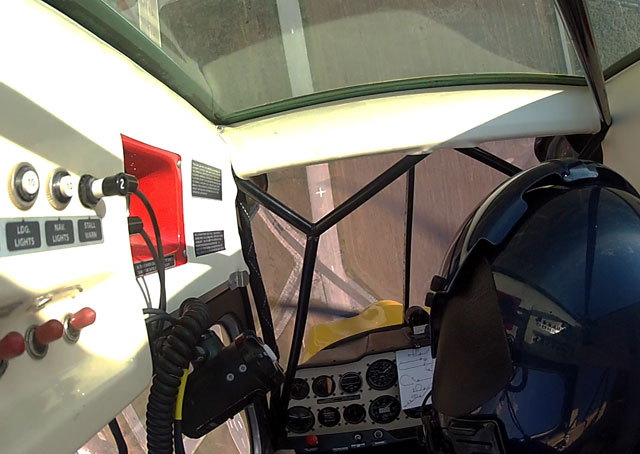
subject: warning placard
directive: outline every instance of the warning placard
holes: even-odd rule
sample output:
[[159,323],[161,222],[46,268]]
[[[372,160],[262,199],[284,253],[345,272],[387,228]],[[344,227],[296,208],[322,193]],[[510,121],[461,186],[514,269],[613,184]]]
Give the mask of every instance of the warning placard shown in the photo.
[[208,198],[218,200],[222,200],[221,174],[221,170],[217,168],[194,160],[192,163],[191,188],[193,197],[197,197]]
[[195,255],[198,256],[209,254],[221,251],[225,249],[224,231],[221,230],[214,231],[194,232],[194,239]]

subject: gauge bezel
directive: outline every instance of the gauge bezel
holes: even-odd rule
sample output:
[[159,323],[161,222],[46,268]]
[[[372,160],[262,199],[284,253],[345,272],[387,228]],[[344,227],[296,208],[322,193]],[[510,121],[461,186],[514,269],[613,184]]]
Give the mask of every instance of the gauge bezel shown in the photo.
[[[313,392],[316,397],[325,398],[330,396],[335,393],[336,389],[336,385],[335,381],[332,376],[328,375],[320,375],[316,377],[315,377],[312,382],[311,388]],[[330,392],[327,394],[322,393],[318,393],[316,388],[319,381],[319,380],[323,379],[326,378],[330,380],[332,384],[332,388]]]
[[[342,417],[338,408],[334,407],[323,407],[318,410],[317,420],[320,425],[326,427],[334,427],[338,425],[341,421]],[[331,411],[335,417],[335,421],[331,424],[327,424],[324,420],[323,413],[327,411]]]
[[[368,411],[369,416],[374,423],[381,424],[388,424],[394,421],[400,416],[401,412],[401,405],[399,401],[396,397],[389,395],[382,395],[373,400],[370,405]],[[397,406],[397,410],[392,418],[388,421],[384,421],[380,419],[375,417],[373,409],[382,399],[389,399],[393,401]]]
[[[355,403],[348,405],[344,408],[343,413],[343,418],[345,421],[345,423],[354,425],[363,423],[365,420],[367,415],[367,411],[365,407],[361,404]],[[356,407],[360,409],[362,413],[361,414],[361,418],[358,420],[349,420],[346,415],[349,408],[353,408]]]
[[[352,394],[356,393],[360,391],[362,387],[363,381],[360,373],[356,372],[347,372],[341,376],[339,380],[339,386],[342,391],[347,394]],[[355,377],[359,380],[357,387],[352,390],[348,390],[343,383],[345,377]],[[352,385],[346,385],[349,386],[354,386]]]
[[[367,383],[371,388],[375,390],[382,391],[386,390],[394,386],[397,380],[396,363],[389,359],[378,359],[372,363],[367,367],[366,376],[365,376]],[[371,372],[381,364],[385,363],[391,363],[391,369],[393,374],[393,378],[389,384],[381,385],[372,382]]]
[[[288,431],[292,433],[303,434],[312,430],[315,425],[316,419],[314,413],[308,407],[300,406],[294,406],[287,409],[286,423],[286,427]],[[302,410],[308,414],[311,418],[311,423],[305,430],[301,430],[293,429],[290,425],[289,418],[292,411],[297,411]]]
[[[292,400],[302,400],[308,397],[310,392],[310,388],[309,384],[307,380],[302,378],[295,378],[293,382],[290,395]],[[296,383],[303,383],[305,387],[304,389],[305,389],[304,395],[296,395],[294,392],[294,387]]]

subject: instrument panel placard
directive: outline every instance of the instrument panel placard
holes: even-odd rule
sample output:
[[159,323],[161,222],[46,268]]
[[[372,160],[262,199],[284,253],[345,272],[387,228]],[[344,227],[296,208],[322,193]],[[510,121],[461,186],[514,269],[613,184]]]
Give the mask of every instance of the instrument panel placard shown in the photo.
[[0,257],[39,252],[50,250],[103,243],[103,237],[101,219],[97,218],[79,217],[41,217],[37,218],[9,219],[0,219],[0,231],[4,232],[0,240]]

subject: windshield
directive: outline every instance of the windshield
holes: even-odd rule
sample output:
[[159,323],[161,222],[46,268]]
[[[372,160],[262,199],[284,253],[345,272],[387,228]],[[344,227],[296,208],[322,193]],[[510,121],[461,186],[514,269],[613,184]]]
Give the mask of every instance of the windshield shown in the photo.
[[[131,33],[121,41],[113,39],[114,30],[124,34],[123,27],[135,28],[138,36],[162,51],[150,57],[154,61],[143,67],[162,80],[155,66],[176,65],[191,84],[164,82],[182,95],[214,121],[228,123],[310,104],[355,96],[400,90],[479,83],[541,82],[584,84],[578,60],[551,0],[514,1],[510,0],[475,1],[431,0],[247,0],[239,1],[207,0],[86,0],[76,9],[62,5],[76,2],[48,1],[90,28],[96,28],[96,19],[106,21],[114,11],[122,23],[99,36],[136,60],[145,48],[141,42],[133,43]],[[596,35],[607,53],[603,61],[609,66],[638,47],[640,7],[633,1],[611,0],[605,8],[590,0]],[[167,62],[156,62],[161,55]]]

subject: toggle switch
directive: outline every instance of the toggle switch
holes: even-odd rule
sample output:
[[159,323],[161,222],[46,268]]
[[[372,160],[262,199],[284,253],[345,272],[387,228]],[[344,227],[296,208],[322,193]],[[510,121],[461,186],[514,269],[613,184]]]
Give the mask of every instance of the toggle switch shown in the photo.
[[0,340],[0,361],[6,361],[19,356],[24,353],[26,347],[24,338],[20,333],[16,332],[10,332]]
[[48,350],[48,345],[52,342],[61,338],[64,332],[64,326],[59,320],[52,319],[39,326],[33,325],[27,331],[25,336],[27,351],[32,358],[36,359],[40,359],[44,357]]
[[63,321],[64,325],[64,336],[66,341],[73,343],[77,342],[79,338],[81,330],[93,324],[96,319],[96,313],[93,309],[86,307],[77,312],[66,316]]
[[10,332],[0,340],[0,378],[7,369],[9,360],[23,354],[25,350],[25,340],[21,334],[16,332]]

